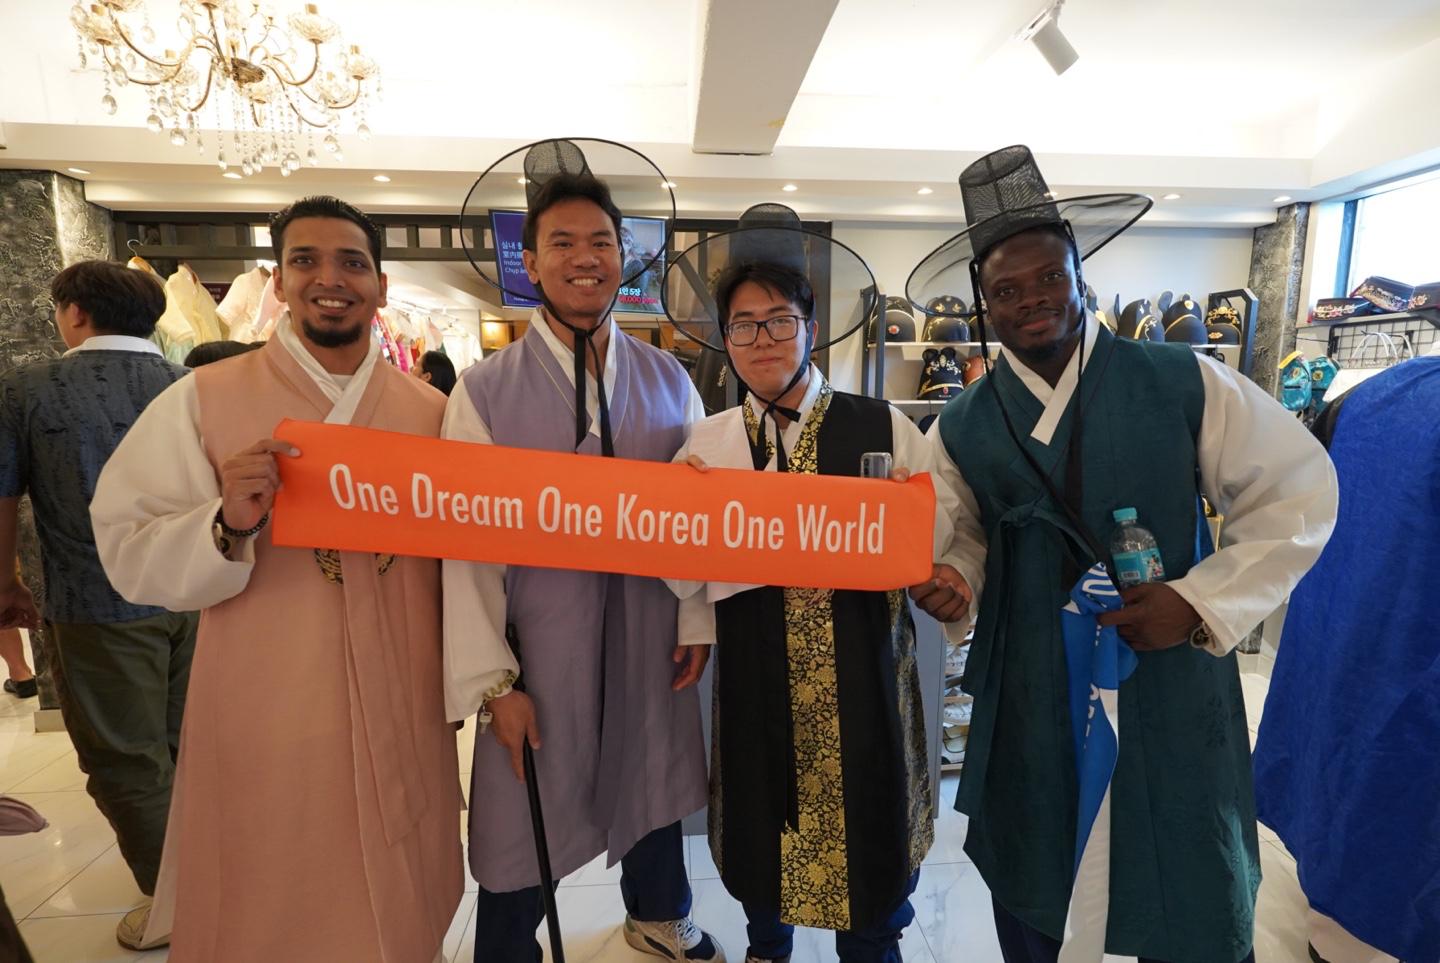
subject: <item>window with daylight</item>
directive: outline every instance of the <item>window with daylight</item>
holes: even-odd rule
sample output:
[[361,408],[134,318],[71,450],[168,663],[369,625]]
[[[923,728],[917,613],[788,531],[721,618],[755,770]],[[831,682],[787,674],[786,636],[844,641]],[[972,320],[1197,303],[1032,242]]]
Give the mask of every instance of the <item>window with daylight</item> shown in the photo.
[[1367,277],[1382,276],[1413,285],[1440,280],[1440,243],[1436,242],[1435,225],[1440,222],[1440,171],[1425,180],[1362,198],[1358,201],[1355,213],[1348,282],[1351,291]]

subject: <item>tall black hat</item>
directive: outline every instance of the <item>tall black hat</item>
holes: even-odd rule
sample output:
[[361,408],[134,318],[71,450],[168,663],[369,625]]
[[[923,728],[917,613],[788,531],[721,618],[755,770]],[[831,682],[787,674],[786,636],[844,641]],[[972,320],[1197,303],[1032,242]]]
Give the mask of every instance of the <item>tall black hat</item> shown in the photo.
[[[621,225],[621,280],[617,291],[632,289],[665,258],[674,229],[675,203],[671,182],[653,161],[628,146],[609,140],[578,138],[544,140],[513,150],[494,162],[475,181],[462,204],[460,219],[462,247],[472,266],[484,280],[501,292],[521,301],[537,298],[545,305],[547,316],[570,331],[575,339],[574,361],[576,438],[577,449],[588,434],[586,353],[599,357],[591,330],[578,327],[556,310],[544,291],[531,285],[517,262],[521,254],[492,233],[490,215],[493,210],[524,210],[528,219],[541,190],[551,179],[563,175],[590,175],[604,182],[622,215],[648,215],[659,220],[660,230],[642,252],[625,250],[625,228]],[[601,451],[606,457],[615,454],[603,379],[598,384]],[[492,237],[491,250],[486,249],[485,238]]]
[[940,245],[918,264],[907,281],[906,292],[912,303],[922,309],[934,296],[971,288],[970,263],[1004,240],[1029,229],[1047,225],[1068,226],[1083,261],[1136,222],[1154,203],[1145,195],[1129,193],[1103,194],[1057,199],[1049,189],[1028,147],[1016,145],[985,155],[966,168],[958,178],[968,228]]
[[779,264],[806,276],[815,291],[817,334],[811,350],[819,350],[839,342],[861,328],[880,309],[877,282],[863,258],[851,248],[829,236],[804,228],[798,213],[784,205],[771,203],[752,206],[741,214],[736,228],[710,235],[677,255],[666,269],[662,295],[665,312],[681,333],[704,347],[724,353],[724,320],[719,316],[713,288],[720,275],[732,265],[745,262]]

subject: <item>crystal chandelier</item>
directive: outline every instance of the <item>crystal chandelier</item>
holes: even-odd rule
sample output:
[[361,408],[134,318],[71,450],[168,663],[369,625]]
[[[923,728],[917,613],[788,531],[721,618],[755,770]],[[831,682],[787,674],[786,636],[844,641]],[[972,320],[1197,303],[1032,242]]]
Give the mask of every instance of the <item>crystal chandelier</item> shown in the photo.
[[269,4],[250,0],[180,0],[176,24],[179,36],[176,48],[159,50],[144,0],[79,1],[71,10],[71,21],[77,31],[80,67],[98,58],[104,73],[103,109],[112,116],[118,111],[115,90],[133,83],[147,90],[149,102],[148,128],[180,148],[192,143],[204,154],[203,125],[216,131],[216,160],[221,173],[235,165],[247,177],[273,165],[286,177],[306,163],[317,167],[321,160],[315,141],[337,162],[344,161],[337,135],[343,111],[357,120],[355,131],[360,140],[369,140],[368,106],[381,93],[379,67],[358,48],[338,41],[339,27],[310,4],[281,23]]

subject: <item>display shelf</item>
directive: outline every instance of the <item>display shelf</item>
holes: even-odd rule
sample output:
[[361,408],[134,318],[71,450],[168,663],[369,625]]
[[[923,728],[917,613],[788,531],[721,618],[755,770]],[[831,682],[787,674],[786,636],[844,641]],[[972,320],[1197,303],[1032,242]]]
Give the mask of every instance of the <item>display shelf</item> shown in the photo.
[[1389,322],[1402,322],[1414,320],[1428,320],[1436,324],[1436,317],[1440,316],[1440,312],[1435,309],[1420,309],[1422,310],[1367,315],[1329,320],[1316,319],[1309,322],[1297,324],[1296,329],[1300,331],[1315,328],[1325,329],[1339,325],[1382,324]]

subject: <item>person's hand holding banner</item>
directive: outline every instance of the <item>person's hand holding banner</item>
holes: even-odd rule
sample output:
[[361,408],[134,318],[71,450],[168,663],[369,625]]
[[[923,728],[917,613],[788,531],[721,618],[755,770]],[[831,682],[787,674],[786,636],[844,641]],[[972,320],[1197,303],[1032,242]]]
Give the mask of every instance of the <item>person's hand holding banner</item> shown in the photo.
[[928,474],[890,485],[860,478],[711,469],[702,473],[686,466],[465,443],[350,427],[286,420],[276,429],[276,437],[305,453],[301,457],[279,459],[280,490],[275,502],[272,539],[279,546],[333,549],[608,572],[672,579],[839,589],[888,590],[916,585],[931,577],[935,496]]

